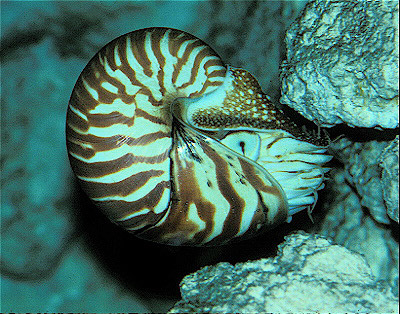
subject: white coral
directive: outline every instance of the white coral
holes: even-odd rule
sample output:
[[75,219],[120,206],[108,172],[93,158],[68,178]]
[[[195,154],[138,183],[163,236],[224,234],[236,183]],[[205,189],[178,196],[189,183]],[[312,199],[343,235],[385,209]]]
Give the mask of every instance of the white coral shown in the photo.
[[310,120],[314,120],[321,126],[330,127],[342,123],[352,126],[386,128],[396,128],[399,124],[398,101],[398,74],[399,64],[397,36],[398,32],[398,1],[321,1],[317,0],[309,3],[298,21],[288,30],[286,39],[287,49],[287,58],[282,67],[282,93],[281,102],[289,105]]

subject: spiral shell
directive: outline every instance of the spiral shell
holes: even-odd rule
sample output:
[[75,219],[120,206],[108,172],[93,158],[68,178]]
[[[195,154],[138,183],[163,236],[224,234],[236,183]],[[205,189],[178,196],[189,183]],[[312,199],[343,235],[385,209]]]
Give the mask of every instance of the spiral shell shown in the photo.
[[91,60],[78,78],[70,99],[67,115],[67,146],[71,165],[84,190],[112,221],[142,238],[171,245],[219,245],[234,239],[244,238],[270,228],[289,219],[294,213],[315,204],[317,190],[323,187],[324,174],[328,169],[321,166],[331,158],[325,154],[326,147],[308,135],[302,133],[262,92],[258,83],[247,71],[226,66],[212,49],[198,38],[178,30],[166,28],[148,28],[132,32],[115,39],[100,50]]

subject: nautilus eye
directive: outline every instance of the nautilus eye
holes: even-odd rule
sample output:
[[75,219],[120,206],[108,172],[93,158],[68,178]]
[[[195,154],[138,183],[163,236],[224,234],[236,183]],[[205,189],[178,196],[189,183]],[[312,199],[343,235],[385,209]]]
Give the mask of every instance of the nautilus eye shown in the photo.
[[115,39],[104,47],[92,58],[79,77],[70,98],[67,115],[67,147],[72,168],[87,195],[114,222],[142,238],[171,245],[217,245],[254,235],[288,220],[294,213],[312,206],[316,201],[316,191],[323,187],[324,173],[329,169],[323,166],[331,157],[325,154],[327,147],[324,141],[303,132],[269,101],[254,77],[246,71],[225,65],[217,54],[201,40],[185,32],[167,28],[148,28],[132,32]]

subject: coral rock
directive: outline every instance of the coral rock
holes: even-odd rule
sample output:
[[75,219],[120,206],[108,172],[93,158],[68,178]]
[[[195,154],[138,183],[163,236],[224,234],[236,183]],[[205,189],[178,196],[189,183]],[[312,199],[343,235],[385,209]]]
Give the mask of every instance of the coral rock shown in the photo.
[[358,253],[362,254],[370,266],[375,277],[379,280],[386,281],[392,288],[393,293],[398,295],[399,249],[398,241],[389,225],[383,224],[379,224],[362,208],[360,196],[355,188],[351,187],[347,179],[347,175],[345,171],[340,169],[335,169],[330,172],[331,179],[327,183],[326,189],[332,191],[327,194],[327,198],[323,205],[324,218],[322,219],[322,224],[316,232],[324,236],[329,237],[339,244]]
[[233,266],[227,263],[221,263],[215,266],[208,266],[184,278],[181,284],[182,300],[177,303],[170,313],[194,312],[348,312],[370,311],[377,312],[397,312],[397,301],[387,285],[376,281],[368,265],[362,256],[352,252],[341,246],[332,244],[329,240],[317,235],[298,233],[286,237],[286,241],[278,247],[278,257],[243,263]]
[[383,193],[385,202],[387,209],[387,213],[390,218],[399,223],[399,137],[397,136],[395,140],[390,143],[384,150],[380,158],[380,165],[383,169],[382,173],[382,177]]
[[398,88],[398,1],[318,1],[308,3],[303,13],[287,32],[286,42],[287,48],[287,59],[282,66],[282,94],[281,101],[298,111],[308,119],[318,122],[320,126],[330,127],[342,123],[352,126],[369,127],[396,128],[399,124],[398,99],[399,95]]
[[[344,164],[344,168],[347,182],[355,188],[361,200],[361,205],[367,208],[375,220],[380,223],[389,224],[390,221],[387,215],[387,211],[384,199],[384,189],[382,185],[381,174],[383,170],[379,166],[379,160],[382,159],[381,155],[384,151],[386,146],[391,142],[387,141],[381,141],[353,142],[346,137],[332,144],[331,147],[337,156]],[[394,178],[395,168],[390,171],[394,171],[389,178]],[[387,182],[387,185],[394,184],[395,186],[395,181],[391,182]],[[388,161],[390,159],[384,159]]]

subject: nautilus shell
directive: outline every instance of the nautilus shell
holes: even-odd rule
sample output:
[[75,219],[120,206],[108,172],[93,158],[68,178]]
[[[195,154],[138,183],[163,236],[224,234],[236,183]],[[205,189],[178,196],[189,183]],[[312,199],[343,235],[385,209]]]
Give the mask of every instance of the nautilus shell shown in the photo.
[[316,201],[316,191],[323,187],[324,173],[329,169],[323,166],[331,157],[325,154],[328,142],[302,131],[277,108],[262,91],[256,79],[245,70],[226,66],[217,54],[201,40],[185,32],[168,28],[147,28],[128,33],[110,42],[93,57],[79,77],[70,98],[67,115],[67,146],[71,165],[84,190],[112,221],[142,238],[171,245],[219,245],[235,239],[245,238],[271,228],[290,219],[294,213],[313,206]]

